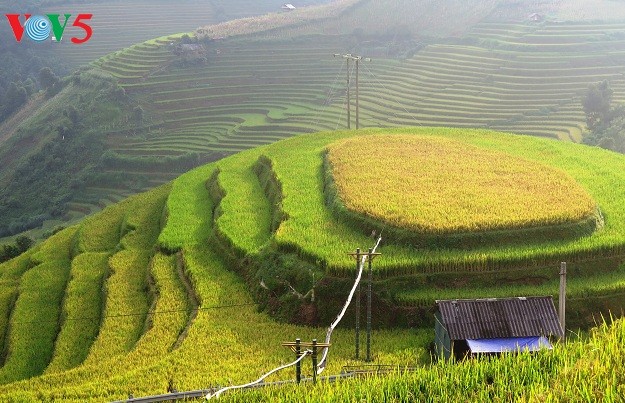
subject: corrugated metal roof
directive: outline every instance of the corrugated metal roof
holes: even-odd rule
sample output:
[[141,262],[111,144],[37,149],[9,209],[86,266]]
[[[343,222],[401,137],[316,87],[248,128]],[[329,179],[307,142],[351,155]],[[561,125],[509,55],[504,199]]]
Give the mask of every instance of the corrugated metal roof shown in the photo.
[[562,337],[563,333],[554,304],[550,296],[544,297],[525,297],[498,299],[454,300],[437,301],[438,309],[440,310],[443,324],[447,329],[452,340],[517,337],[544,336],[553,336]]

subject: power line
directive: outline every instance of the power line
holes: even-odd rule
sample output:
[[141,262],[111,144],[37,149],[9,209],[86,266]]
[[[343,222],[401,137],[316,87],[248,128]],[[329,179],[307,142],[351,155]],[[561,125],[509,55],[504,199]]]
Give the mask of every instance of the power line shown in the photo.
[[314,126],[317,127],[319,123],[321,113],[322,111],[326,112],[330,105],[331,105],[334,93],[334,89],[342,70],[343,66],[342,64],[335,78],[330,87],[330,91],[329,91],[323,104],[323,108],[317,110],[317,112],[314,118]]
[[347,61],[347,71],[348,69],[346,85],[347,89],[347,129],[351,129],[351,113],[350,90],[350,81],[351,75],[349,71],[349,64],[350,60],[355,61],[355,69],[356,73],[355,77],[356,111],[356,129],[359,129],[359,63],[361,60],[370,61],[371,59],[360,56],[353,55],[350,53],[346,54],[333,54],[334,57],[340,56]]
[[[349,108],[345,107],[347,108],[341,108],[341,111],[337,120],[335,130],[339,130],[338,129],[340,122],[343,118],[344,114],[346,110],[349,110]],[[349,64],[347,67],[348,74],[350,77],[353,72],[354,68],[353,66],[351,72],[349,72]],[[347,107],[347,100],[345,104]]]
[[[403,109],[410,118],[416,122],[418,126],[422,126],[422,123],[418,121],[414,115],[407,110],[403,104],[398,101],[398,97],[394,96],[395,103]],[[365,67],[369,73],[379,85],[389,93],[392,94],[393,92],[388,90],[388,89],[375,75],[369,68],[365,66]]]
[[[202,307],[189,310],[187,309],[167,310],[159,311],[150,311],[143,313],[139,312],[133,313],[128,313],[114,314],[96,317],[82,317],[64,318],[63,322],[74,321],[85,321],[89,320],[93,321],[95,320],[99,321],[106,318],[118,318],[138,316],[144,316],[166,314],[188,312],[190,313],[200,311],[216,309],[221,309],[257,305],[254,303],[247,303],[243,304],[219,305]],[[45,323],[57,323],[59,320],[52,320],[46,321],[39,320],[35,321],[23,321],[11,322],[11,324],[22,324]]]

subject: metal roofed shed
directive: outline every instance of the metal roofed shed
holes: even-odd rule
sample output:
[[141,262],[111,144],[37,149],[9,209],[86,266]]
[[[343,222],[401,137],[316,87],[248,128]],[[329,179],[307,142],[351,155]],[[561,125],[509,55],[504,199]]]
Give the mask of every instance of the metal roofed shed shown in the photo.
[[437,307],[435,314],[435,347],[439,357],[449,359],[452,355],[457,359],[461,359],[468,355],[523,350],[535,351],[542,348],[551,348],[549,338],[562,338],[564,334],[552,298],[548,296],[536,297],[495,298],[467,300],[448,300],[436,301]]

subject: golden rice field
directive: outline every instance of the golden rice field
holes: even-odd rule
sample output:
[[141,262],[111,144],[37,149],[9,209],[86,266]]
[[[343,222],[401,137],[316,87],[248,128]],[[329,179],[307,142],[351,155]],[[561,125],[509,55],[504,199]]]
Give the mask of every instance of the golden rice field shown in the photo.
[[327,158],[331,168],[331,173],[341,201],[348,210],[370,217],[392,226],[411,231],[430,234],[447,234],[461,232],[511,229],[576,223],[594,216],[598,206],[591,196],[568,174],[562,170],[500,151],[489,150],[449,138],[430,136],[398,135],[355,137],[341,140],[328,146]]

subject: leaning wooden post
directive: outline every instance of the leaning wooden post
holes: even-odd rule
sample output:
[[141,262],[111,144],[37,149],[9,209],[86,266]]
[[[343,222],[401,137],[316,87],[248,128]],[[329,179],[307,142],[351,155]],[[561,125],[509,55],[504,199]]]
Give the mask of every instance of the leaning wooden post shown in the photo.
[[[301,341],[298,337],[295,341],[295,349],[296,359],[299,359],[301,355]],[[301,381],[301,361],[296,362],[296,382],[299,384]]]
[[317,339],[313,339],[312,342],[312,369],[313,383],[316,383],[317,375]]
[[[559,321],[564,333],[566,332],[565,327],[565,313],[566,291],[566,262],[561,262],[560,271],[560,279],[559,302]],[[563,335],[563,340],[565,337]]]

